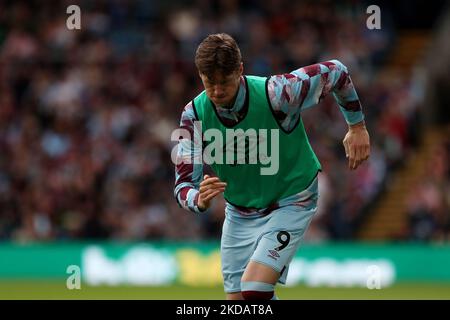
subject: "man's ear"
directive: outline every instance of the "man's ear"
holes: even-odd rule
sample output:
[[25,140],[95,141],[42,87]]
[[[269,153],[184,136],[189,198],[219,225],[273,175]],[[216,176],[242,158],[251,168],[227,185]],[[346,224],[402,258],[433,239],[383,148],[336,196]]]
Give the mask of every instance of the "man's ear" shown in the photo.
[[243,62],[240,63],[239,71],[239,75],[242,76],[243,74]]

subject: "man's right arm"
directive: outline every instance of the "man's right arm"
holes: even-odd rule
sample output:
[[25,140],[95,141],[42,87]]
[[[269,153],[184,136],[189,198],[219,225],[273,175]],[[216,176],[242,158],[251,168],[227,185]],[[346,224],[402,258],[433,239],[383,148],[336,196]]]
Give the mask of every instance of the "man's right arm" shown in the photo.
[[[198,208],[199,192],[199,186],[202,179],[203,165],[201,160],[202,144],[200,128],[196,127],[194,122],[197,120],[191,101],[183,110],[180,122],[180,129],[189,134],[185,136],[179,141],[176,159],[174,196],[175,196],[179,205],[184,209],[198,213],[203,211]],[[200,139],[194,139],[194,137],[200,137]]]

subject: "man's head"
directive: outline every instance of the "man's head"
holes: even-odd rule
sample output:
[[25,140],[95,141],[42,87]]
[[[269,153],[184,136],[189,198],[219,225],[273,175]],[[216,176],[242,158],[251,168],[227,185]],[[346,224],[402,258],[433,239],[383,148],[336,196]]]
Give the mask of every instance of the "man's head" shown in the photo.
[[197,49],[195,59],[195,63],[204,86],[208,97],[218,106],[229,106],[233,101],[238,89],[239,83],[243,70],[242,58],[240,50],[235,41],[232,37],[224,33],[210,35],[204,39]]

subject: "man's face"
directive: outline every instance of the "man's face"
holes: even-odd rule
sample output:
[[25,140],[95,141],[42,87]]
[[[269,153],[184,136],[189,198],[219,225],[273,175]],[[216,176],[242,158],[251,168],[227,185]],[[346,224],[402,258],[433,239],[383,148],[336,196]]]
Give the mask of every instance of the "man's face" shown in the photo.
[[212,80],[205,75],[200,73],[200,77],[204,86],[207,95],[210,100],[217,106],[223,107],[226,106],[231,107],[239,86],[240,76],[242,75],[243,67],[241,63],[239,70],[229,75],[225,76],[218,72],[217,71]]

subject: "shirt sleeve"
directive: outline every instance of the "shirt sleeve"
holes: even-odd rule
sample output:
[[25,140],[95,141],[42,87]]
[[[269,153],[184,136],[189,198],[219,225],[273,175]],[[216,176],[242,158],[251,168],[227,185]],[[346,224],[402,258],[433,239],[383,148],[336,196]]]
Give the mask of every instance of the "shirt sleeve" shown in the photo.
[[350,125],[360,122],[364,119],[361,104],[346,66],[338,60],[330,60],[297,69],[288,74],[276,75],[270,77],[268,84],[268,89],[269,97],[275,116],[285,130],[291,130],[298,121],[301,111],[318,104],[327,94],[332,93],[347,123]]
[[196,117],[192,102],[185,106],[181,116],[179,131],[180,135],[176,154],[174,195],[180,207],[193,212],[199,213],[203,211],[198,208],[198,199],[199,193],[198,189],[200,184],[203,171],[201,133],[201,129],[196,124]]

